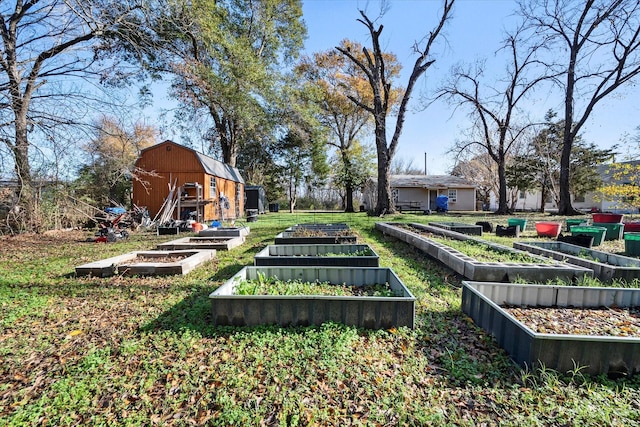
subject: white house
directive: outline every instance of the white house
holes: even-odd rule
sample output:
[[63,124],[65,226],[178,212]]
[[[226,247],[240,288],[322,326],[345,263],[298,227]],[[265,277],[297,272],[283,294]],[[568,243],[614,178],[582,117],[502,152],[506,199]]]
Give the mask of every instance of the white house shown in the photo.
[[[436,211],[436,197],[441,196],[448,196],[448,211],[476,211],[476,185],[462,178],[449,175],[390,175],[390,182],[392,198],[397,210],[404,211]],[[372,178],[363,189],[363,202],[365,209],[369,210],[375,207],[377,198],[377,178]]]
[[[592,211],[622,213],[638,213],[638,209],[623,208],[618,201],[612,200],[603,200],[594,193],[592,192],[583,195],[571,195],[572,206],[577,209],[584,211]],[[537,190],[533,192],[524,192],[509,188],[508,193],[516,198],[515,209],[525,211],[536,211],[540,210],[541,200],[541,192]],[[597,169],[603,180],[604,185],[610,184],[614,181],[610,170],[611,164],[598,165]],[[545,211],[553,211],[559,209],[552,198],[549,202],[545,203]],[[497,210],[497,199],[496,195],[491,193],[490,210]],[[619,162],[640,165],[640,160],[626,162]]]

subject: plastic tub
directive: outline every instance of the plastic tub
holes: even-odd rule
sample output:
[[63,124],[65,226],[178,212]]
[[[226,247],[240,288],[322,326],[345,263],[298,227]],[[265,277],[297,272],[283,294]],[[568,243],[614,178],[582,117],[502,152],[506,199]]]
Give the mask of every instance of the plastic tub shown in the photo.
[[631,256],[640,256],[640,232],[630,232],[624,233],[625,249],[625,254]]
[[526,227],[527,221],[527,219],[509,218],[508,221],[508,225],[511,226],[518,226],[520,231],[520,232],[524,232]]
[[605,240],[620,240],[623,236],[624,228],[624,224],[620,223],[593,223],[593,226],[599,227],[603,227],[607,229],[605,236]]
[[624,253],[631,256],[640,256],[640,233],[630,232],[632,233],[624,233]]
[[588,221],[589,220],[582,218],[584,219],[567,219],[566,222],[566,231],[571,231],[571,227],[576,226],[583,225],[587,225]]
[[571,232],[572,236],[581,235],[593,236],[593,246],[597,246],[601,244],[604,240],[607,229],[603,227],[587,226],[575,226],[571,228]]
[[637,222],[630,222],[624,223],[624,233],[631,232],[640,232],[640,221],[635,221]]
[[560,234],[562,224],[557,222],[536,222],[535,225],[536,231],[538,236],[549,237],[555,238]]
[[594,213],[592,214],[593,222],[596,223],[620,223],[622,222],[623,214],[603,213]]

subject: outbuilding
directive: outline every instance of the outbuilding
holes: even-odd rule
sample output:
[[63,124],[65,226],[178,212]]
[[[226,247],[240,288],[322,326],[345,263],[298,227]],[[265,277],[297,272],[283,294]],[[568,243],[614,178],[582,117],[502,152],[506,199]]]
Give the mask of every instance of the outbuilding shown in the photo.
[[244,210],[244,179],[236,168],[194,150],[168,140],[143,150],[134,165],[142,172],[141,181],[136,180],[133,184],[133,203],[139,206],[146,206],[152,219],[160,212],[172,189],[177,193],[177,205],[172,218],[179,219],[189,215],[201,221],[224,220],[242,217]]

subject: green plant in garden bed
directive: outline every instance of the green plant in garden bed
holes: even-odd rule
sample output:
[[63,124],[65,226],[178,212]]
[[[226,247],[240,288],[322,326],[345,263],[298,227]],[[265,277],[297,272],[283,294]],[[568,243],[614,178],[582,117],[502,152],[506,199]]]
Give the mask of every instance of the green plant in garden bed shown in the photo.
[[324,253],[317,256],[338,257],[354,257],[371,256],[373,255],[370,249],[361,249],[351,252],[337,252],[339,253],[330,252]]
[[265,277],[263,273],[258,273],[259,279],[253,280],[244,280],[235,286],[235,294],[240,295],[314,295],[337,296],[364,296],[387,297],[399,296],[386,284],[373,284],[360,286],[340,285],[327,282],[281,281],[274,277]]
[[460,240],[448,238],[432,234],[429,239],[442,243],[465,254],[478,261],[489,262],[502,262],[525,263],[539,264],[544,263],[553,263],[553,261],[540,258],[535,258],[523,253],[499,249],[483,243],[472,240]]

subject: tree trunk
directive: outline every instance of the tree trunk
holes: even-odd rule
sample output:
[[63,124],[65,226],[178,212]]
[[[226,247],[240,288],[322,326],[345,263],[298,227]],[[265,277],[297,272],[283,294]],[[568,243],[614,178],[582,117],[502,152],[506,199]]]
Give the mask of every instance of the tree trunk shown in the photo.
[[345,185],[345,197],[344,204],[345,212],[350,213],[355,212],[353,205],[353,178],[350,171],[351,167],[351,163],[346,149],[342,149],[341,152],[342,159],[345,170],[345,178],[346,176]]
[[499,214],[509,214],[509,209],[507,199],[507,182],[504,161],[499,161],[498,164],[499,197],[498,204],[498,210],[494,213]]
[[539,211],[542,213],[546,212],[545,211],[545,205],[548,195],[548,190],[546,184],[546,183],[542,185],[541,190],[541,203]]
[[349,183],[347,183],[345,187],[345,212],[350,213],[356,212],[355,211],[353,205],[353,186]]
[[29,157],[29,146],[27,126],[27,112],[26,108],[20,108],[15,110],[14,132],[15,138],[15,144],[11,147],[14,155],[15,163],[14,167],[18,181],[18,197],[16,213],[18,214],[15,218],[17,222],[15,226],[21,229],[26,229],[37,230],[40,226],[37,222],[37,215],[35,201],[35,190],[31,173]]
[[376,216],[395,212],[395,207],[391,199],[390,178],[390,161],[387,154],[387,150],[378,150],[378,166],[377,205],[375,211]]

